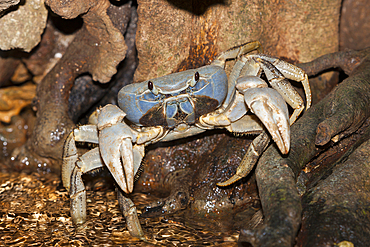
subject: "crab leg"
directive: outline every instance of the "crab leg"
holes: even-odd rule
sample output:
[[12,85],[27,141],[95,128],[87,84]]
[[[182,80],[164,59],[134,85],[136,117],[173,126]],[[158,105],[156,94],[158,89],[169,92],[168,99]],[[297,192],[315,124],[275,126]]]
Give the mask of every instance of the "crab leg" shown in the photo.
[[122,212],[123,212],[125,219],[126,217],[127,228],[131,235],[132,236],[136,237],[142,240],[146,239],[140,223],[138,217],[136,207],[132,200],[124,196],[121,190],[117,188],[117,193],[119,204]]
[[[293,113],[290,118],[290,124],[294,123],[304,108],[304,103],[301,97],[281,72],[271,63],[258,57],[256,59],[259,63],[264,71],[268,80],[270,84],[275,90],[279,92],[286,102],[294,109]],[[308,79],[305,88],[307,100],[307,106],[309,107],[311,103],[311,93],[310,88],[308,84]]]
[[221,67],[224,67],[226,60],[233,59],[237,58],[252,51],[257,50],[260,54],[261,52],[262,54],[263,50],[261,43],[258,41],[251,41],[253,42],[248,42],[230,49],[220,54],[212,63],[213,65],[217,65]]
[[93,149],[78,158],[77,150],[75,145],[75,141],[74,132],[72,131],[67,138],[65,148],[64,146],[62,173],[62,179],[64,187],[66,188],[70,195],[71,207],[71,211],[72,221],[76,224],[83,224],[86,220],[86,191],[81,176],[85,173],[103,166],[98,148]]
[[[253,113],[257,115],[268,131],[282,153],[284,154],[288,153],[290,145],[290,126],[288,120],[289,116],[287,106],[279,93],[272,89],[267,87],[267,85],[263,80],[258,77],[250,76],[246,76],[238,79],[237,88],[239,92],[237,94],[244,95],[245,102]],[[248,148],[247,152],[237,170],[235,175],[226,181],[218,184],[220,186],[227,186],[246,176],[253,168],[260,156],[269,144],[270,138],[264,130],[252,143]],[[245,114],[241,108],[239,98],[229,109],[229,119],[234,119],[231,117]],[[242,118],[235,122],[244,121],[244,118]],[[248,133],[248,129],[245,129],[246,133]]]
[[[212,63],[212,65],[216,65],[224,68],[225,66],[226,60],[239,58],[243,55],[255,50],[262,54],[263,50],[261,43],[258,41],[252,41],[230,49],[220,54]],[[237,78],[239,78],[245,65],[245,61],[237,60],[234,66],[232,71],[229,76],[228,83],[228,93],[226,98],[224,102],[220,108],[220,111],[224,111],[226,108],[234,98],[235,94],[235,87]]]
[[286,78],[296,81],[301,82],[304,88],[307,103],[306,105],[306,109],[309,109],[311,105],[311,100],[312,96],[307,74],[300,68],[294,65],[274,57],[269,56],[264,54],[258,54],[252,56],[257,57],[269,62],[277,68],[284,76]]
[[92,143],[98,143],[98,137],[96,125],[85,125],[77,128],[72,131],[67,138],[64,147],[63,157],[62,174],[62,180],[65,187],[69,192],[70,183],[70,175],[75,167],[75,163],[78,159],[77,150],[75,145],[75,141],[86,141]]
[[[82,175],[90,171],[100,168],[104,166],[98,147],[87,152],[80,157],[78,157],[75,140],[83,141],[82,138],[86,138],[93,142],[97,142],[96,126],[92,125],[87,125],[85,126],[81,126],[70,133],[66,141],[63,155],[62,178],[63,184],[69,193],[70,194],[71,208],[71,215],[73,223],[77,225],[82,224],[86,221],[86,190],[82,179]],[[136,208],[130,199],[124,197],[123,195],[119,194],[119,199],[122,204],[121,209],[126,219],[127,227],[131,235],[141,239],[145,238],[137,214]],[[138,171],[135,168],[135,173]]]
[[[271,85],[280,93],[281,97],[277,95],[273,101],[275,104],[270,104],[270,107],[282,106],[285,102],[276,103],[283,97],[295,110],[290,118],[290,125],[294,123],[299,115],[304,109],[303,101],[299,95],[285,78],[288,78],[293,80],[302,82],[306,94],[307,106],[307,110],[311,104],[311,92],[306,73],[299,68],[283,61],[263,54],[251,55],[251,57],[257,57],[254,62],[247,58],[241,58],[245,63],[250,65],[244,67],[241,75],[258,75],[260,65],[263,69]],[[267,101],[273,98],[260,99],[256,101],[252,98],[261,97],[261,91],[256,88],[261,87],[268,87],[259,77],[240,77],[236,86],[240,92],[244,92],[246,102],[251,110],[258,116],[270,133],[282,153],[285,154],[289,151],[290,140],[289,142],[290,128],[285,121],[288,117],[287,113],[283,116],[271,114],[272,111],[267,106]],[[253,141],[236,172],[234,176],[228,180],[222,183],[218,183],[219,186],[226,186],[231,184],[246,176],[251,171],[258,159],[269,143],[269,138],[266,133],[262,133]],[[227,127],[233,128],[233,123]],[[271,91],[271,96],[275,93]],[[243,122],[239,120],[235,123]],[[281,126],[282,122],[286,126]],[[255,95],[252,94],[253,90]]]
[[246,153],[237,169],[235,174],[230,178],[226,181],[218,183],[216,184],[219,186],[223,187],[228,186],[247,176],[250,173],[257,161],[260,156],[264,151],[267,147],[270,141],[270,137],[265,131],[261,131],[263,132],[257,136],[250,145]]

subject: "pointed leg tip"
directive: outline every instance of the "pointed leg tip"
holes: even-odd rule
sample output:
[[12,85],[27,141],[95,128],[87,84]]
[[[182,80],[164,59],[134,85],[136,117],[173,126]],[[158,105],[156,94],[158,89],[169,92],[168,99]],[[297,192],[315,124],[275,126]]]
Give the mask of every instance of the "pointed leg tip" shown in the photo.
[[220,182],[216,184],[217,186],[221,187],[225,187],[229,185],[227,182],[229,181],[224,181],[226,182]]
[[236,173],[234,176],[223,182],[220,182],[216,184],[217,186],[221,187],[225,187],[233,184],[238,181],[242,178],[244,177],[238,176]]

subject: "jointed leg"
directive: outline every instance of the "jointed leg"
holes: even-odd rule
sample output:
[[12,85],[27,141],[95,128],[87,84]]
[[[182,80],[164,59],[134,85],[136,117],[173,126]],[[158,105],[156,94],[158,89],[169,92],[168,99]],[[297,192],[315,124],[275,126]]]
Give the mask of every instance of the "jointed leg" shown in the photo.
[[310,86],[308,81],[308,77],[306,73],[300,68],[294,65],[279,59],[267,55],[262,54],[258,54],[252,56],[259,59],[259,61],[263,60],[268,62],[278,69],[278,70],[285,78],[293,80],[299,82],[301,82],[304,88],[305,93],[306,97],[306,109],[309,109],[311,105],[311,100],[312,98]]
[[118,201],[121,209],[126,219],[127,228],[131,235],[140,239],[145,240],[145,236],[143,231],[142,230],[141,225],[138,218],[137,211],[135,205],[132,201],[132,200],[128,198],[123,195],[123,191],[119,188],[117,188]]
[[226,60],[239,58],[243,55],[255,50],[256,50],[260,53],[264,52],[262,46],[259,41],[252,41],[230,49],[222,53],[213,61],[212,65],[217,65],[221,67],[224,67]]
[[[96,127],[88,126],[81,126],[78,128],[71,132],[67,138],[63,155],[62,178],[63,184],[69,193],[70,194],[71,208],[71,214],[72,220],[76,225],[86,223],[86,190],[82,179],[82,175],[90,171],[103,167],[104,164],[100,154],[99,148],[97,147],[87,152],[78,158],[77,149],[75,144],[75,140],[83,141],[83,137],[93,142],[97,142],[97,138]],[[131,235],[141,238],[144,238],[144,234],[137,216],[136,208],[131,200],[118,193],[123,213],[126,218],[127,227]]]
[[268,61],[278,68],[281,73],[287,78],[296,81],[301,82],[304,88],[304,89],[306,96],[307,106],[306,104],[306,109],[309,109],[311,105],[311,99],[312,97],[310,87],[308,80],[308,77],[305,71],[298,67],[294,65],[279,59],[265,55],[260,54],[255,56],[262,58],[267,61]]
[[226,181],[225,182],[217,183],[217,185],[222,187],[230,185],[236,182],[244,177],[248,175],[255,165],[258,160],[258,159],[267,147],[270,141],[270,137],[264,130],[260,135],[256,137],[250,145],[237,170],[235,175]]
[[294,110],[294,111],[290,118],[290,124],[292,125],[296,120],[304,108],[304,103],[301,97],[285,77],[274,65],[269,62],[259,58],[256,59],[260,64],[263,69],[270,84],[284,99]]
[[[226,60],[232,59],[236,59],[252,51],[256,50],[260,53],[263,52],[262,46],[259,41],[252,41],[254,42],[249,42],[239,46],[230,49],[220,54],[212,63],[212,65],[216,65],[224,68],[225,66]],[[232,71],[229,76],[228,81],[228,94],[223,104],[220,108],[219,112],[223,112],[229,104],[233,99],[235,95],[235,89],[236,81],[241,75],[241,73],[246,64],[245,60],[237,60],[234,66]]]
[[71,214],[72,220],[76,225],[86,223],[86,192],[85,187],[83,183],[82,176],[83,174],[93,170],[99,168],[103,167],[103,165],[98,148],[95,148],[85,153],[85,154],[78,158],[77,151],[75,144],[74,135],[72,131],[67,140],[68,144],[65,145],[62,170],[62,179],[64,187],[66,188],[70,195],[71,207]]
[[77,149],[76,146],[75,141],[83,141],[93,143],[98,143],[98,134],[97,130],[96,125],[85,125],[77,128],[72,131],[68,136],[65,142],[63,153],[62,176],[62,181],[65,188],[66,188],[68,192],[71,184],[70,180],[70,176],[73,170],[78,159]]

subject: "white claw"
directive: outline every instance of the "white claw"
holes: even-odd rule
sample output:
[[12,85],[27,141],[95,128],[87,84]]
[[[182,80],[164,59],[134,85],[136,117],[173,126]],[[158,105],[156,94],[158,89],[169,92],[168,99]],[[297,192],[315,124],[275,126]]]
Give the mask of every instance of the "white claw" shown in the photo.
[[120,148],[120,153],[126,177],[126,181],[127,187],[128,192],[124,191],[127,193],[131,193],[133,191],[134,175],[134,162],[133,155],[132,140],[130,139],[123,139]]
[[101,129],[99,135],[99,145],[102,158],[104,161],[110,172],[121,189],[126,193],[131,193],[133,189],[134,177],[134,163],[133,159],[132,138],[132,134],[128,126],[123,123],[117,123],[115,125]]
[[260,120],[267,129],[280,150],[282,154],[287,154],[289,150],[290,146],[290,133],[289,114],[286,102],[278,92],[270,88],[250,88],[245,91],[244,94],[245,101],[252,112],[257,115]]

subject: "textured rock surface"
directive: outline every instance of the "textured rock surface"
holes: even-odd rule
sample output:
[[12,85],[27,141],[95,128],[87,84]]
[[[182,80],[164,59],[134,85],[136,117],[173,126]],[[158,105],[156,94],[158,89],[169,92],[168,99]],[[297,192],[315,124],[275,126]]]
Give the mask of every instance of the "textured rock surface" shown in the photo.
[[16,5],[21,1],[19,0],[0,0],[0,12],[7,9],[12,6]]
[[[33,105],[37,111],[37,118],[33,132],[25,147],[15,155],[17,161],[24,160],[24,157],[37,156],[45,157],[60,161],[62,154],[62,149],[66,135],[70,132],[74,125],[73,121],[68,114],[68,99],[75,80],[79,75],[88,73],[91,74],[93,79],[103,83],[108,82],[113,75],[117,72],[116,67],[125,56],[127,47],[124,41],[123,35],[126,30],[128,20],[131,14],[130,8],[131,3],[116,8],[110,11],[112,12],[116,11],[125,22],[124,27],[115,27],[106,11],[110,8],[110,3],[107,1],[97,1],[92,8],[89,1],[86,3],[91,7],[87,13],[83,15],[84,22],[81,28],[77,32],[74,39],[69,45],[62,57],[42,80],[38,86],[35,100]],[[57,171],[60,165],[55,165]],[[55,9],[54,5],[51,9]]]
[[19,48],[27,52],[31,51],[41,40],[41,36],[43,32],[46,25],[47,18],[48,12],[45,5],[43,0],[26,0],[25,3],[1,17],[0,22],[1,29],[0,34],[0,49],[5,50]]
[[171,73],[180,70],[201,66],[208,63],[220,52],[252,40],[259,40],[267,53],[275,56],[287,58],[291,61],[298,62],[307,62],[321,55],[336,51],[338,47],[338,34],[340,1],[330,1],[326,0],[318,1],[256,1],[203,1],[199,3],[194,1],[184,2],[177,0],[170,1],[160,0],[153,1],[139,0],[138,5],[139,19],[137,37],[137,45],[139,60],[139,66],[135,75],[135,81],[141,81]]
[[32,84],[26,84],[22,86],[7,87],[0,90],[0,121],[8,123],[11,121],[11,117],[18,115],[25,106],[30,105],[36,93],[36,85]]

